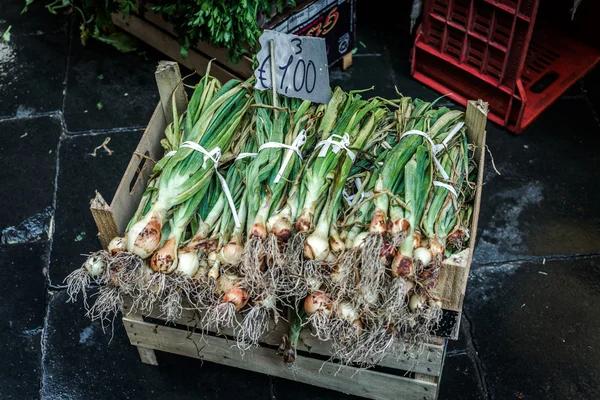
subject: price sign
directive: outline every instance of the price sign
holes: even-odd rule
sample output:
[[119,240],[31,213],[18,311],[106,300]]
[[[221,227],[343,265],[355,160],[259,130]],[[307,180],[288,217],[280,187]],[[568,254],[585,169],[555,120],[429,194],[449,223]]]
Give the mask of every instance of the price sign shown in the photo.
[[256,81],[255,88],[259,90],[272,89],[272,65],[270,47],[270,42],[273,41],[274,49],[274,62],[276,91],[284,96],[299,98],[318,103],[328,103],[330,99],[329,75],[325,40],[321,38],[298,36],[269,30],[265,30],[259,39],[262,47],[257,55],[258,66],[255,71]]

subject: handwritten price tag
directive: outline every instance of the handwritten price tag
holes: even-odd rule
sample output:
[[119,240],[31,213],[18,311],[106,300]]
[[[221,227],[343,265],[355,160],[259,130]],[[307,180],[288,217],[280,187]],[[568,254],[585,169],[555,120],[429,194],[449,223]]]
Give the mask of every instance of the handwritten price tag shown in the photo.
[[270,46],[270,41],[274,42],[276,92],[286,96],[303,99],[318,103],[328,103],[330,99],[329,75],[325,39],[299,36],[269,30],[265,30],[259,40],[262,47],[257,55],[258,67],[255,71],[256,81],[255,88],[259,90],[272,89],[272,80]]

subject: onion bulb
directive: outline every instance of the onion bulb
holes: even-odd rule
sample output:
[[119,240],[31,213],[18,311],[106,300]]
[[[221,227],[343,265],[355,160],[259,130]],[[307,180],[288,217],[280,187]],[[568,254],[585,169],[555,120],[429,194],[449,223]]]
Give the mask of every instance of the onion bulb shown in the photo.
[[126,244],[126,236],[123,237],[117,236],[112,239],[108,245],[108,250],[111,254],[115,254],[125,250]]
[[326,313],[330,312],[332,308],[332,304],[331,300],[327,295],[320,291],[316,291],[308,295],[304,302],[304,309],[307,314],[311,315],[317,312],[317,311],[321,311]]
[[407,219],[403,218],[399,218],[392,220],[388,221],[387,229],[389,234],[393,236],[399,236],[406,237],[410,230],[410,223]]
[[194,277],[199,269],[200,264],[197,251],[189,251],[185,249],[181,249],[178,253],[178,263],[176,271],[177,272],[182,275],[190,277]]
[[409,293],[415,286],[415,285],[414,281],[410,280],[404,280],[405,282],[405,287],[406,293]]
[[239,278],[236,274],[226,273],[222,275],[217,279],[216,293],[219,294],[226,293],[235,288]]
[[356,320],[352,322],[352,324],[356,329],[358,334],[360,334],[364,328],[364,324],[361,319],[356,319]]
[[336,227],[332,225],[330,232],[329,243],[330,248],[332,252],[337,254],[342,253],[345,249],[345,245],[339,234],[339,233]]
[[309,291],[314,291],[318,290],[321,286],[322,284],[322,280],[317,276],[312,276],[306,279],[306,281],[307,287]]
[[423,247],[419,247],[414,250],[413,256],[414,254],[414,260],[419,261],[423,267],[425,267],[429,265],[432,260],[432,254],[429,249],[427,249]]
[[352,244],[351,248],[357,248],[361,247],[364,243],[369,234],[369,232],[364,231],[357,235]]
[[347,301],[343,301],[338,303],[335,310],[336,312],[336,316],[341,319],[351,323],[359,319],[359,314],[355,307],[351,303]]
[[248,293],[243,289],[239,287],[234,287],[226,293],[223,298],[222,303],[229,303],[234,306],[236,311],[238,311],[246,305],[249,299]]
[[284,243],[288,241],[292,233],[293,227],[288,216],[287,207],[279,214],[273,216],[268,219],[267,223],[267,227],[272,234],[274,234],[279,242]]
[[168,274],[174,271],[177,267],[178,262],[177,253],[177,241],[175,237],[171,236],[165,243],[162,247],[153,254],[150,262],[150,266],[154,271],[163,273]]
[[409,307],[412,312],[420,310],[424,308],[426,304],[426,300],[425,296],[418,293],[413,293],[410,298],[409,303]]
[[395,258],[396,250],[389,241],[383,241],[382,246],[380,252],[380,260],[383,264],[384,265],[389,265],[393,260]]
[[329,254],[329,240],[328,235],[316,229],[313,233],[306,238],[304,246],[304,256],[308,259],[318,261],[324,261]]
[[210,268],[207,275],[209,279],[217,280],[219,277],[219,269],[220,265],[218,262],[214,262]]
[[104,272],[105,268],[105,262],[100,258],[95,256],[91,256],[89,257],[88,257],[84,264],[85,269],[86,269],[90,276],[98,276],[102,274]]
[[223,265],[237,265],[241,262],[243,250],[243,246],[240,245],[237,240],[232,239],[231,241],[221,248],[221,250],[219,253],[219,258]]
[[419,233],[415,231],[413,237],[413,248],[417,248],[422,247],[422,235]]
[[150,257],[159,247],[161,243],[162,222],[163,218],[159,212],[153,211],[155,212],[150,212],[143,218],[132,226],[128,232],[127,237],[127,250],[132,253],[137,255],[143,259]]
[[387,220],[386,212],[378,208],[374,213],[370,225],[369,232],[375,234],[383,235],[387,231],[387,227],[386,218]]
[[440,300],[430,299],[429,298],[428,303],[429,307],[434,308],[440,308],[442,307],[442,303]]
[[443,255],[445,251],[444,247],[437,239],[433,237],[429,239],[429,247],[433,258],[443,257]]
[[412,257],[403,255],[401,252],[398,252],[394,258],[391,269],[392,275],[395,277],[405,277],[410,276],[414,274],[414,266]]

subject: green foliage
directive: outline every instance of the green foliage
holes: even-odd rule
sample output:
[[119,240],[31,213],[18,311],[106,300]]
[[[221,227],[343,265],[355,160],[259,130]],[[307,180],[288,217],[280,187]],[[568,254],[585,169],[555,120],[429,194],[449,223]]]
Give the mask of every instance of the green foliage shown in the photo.
[[3,42],[8,43],[10,40],[11,35],[10,32],[12,26],[8,26],[6,30],[4,32],[0,37],[0,42]]
[[[215,47],[228,49],[228,60],[235,62],[248,51],[246,46],[255,47],[261,31],[259,22],[275,13],[280,12],[286,7],[295,5],[295,0],[241,0],[237,1],[209,0],[156,0],[146,7],[146,1],[142,0],[139,4],[141,8],[149,8],[171,23],[181,45],[181,54],[185,59],[189,47],[200,41],[204,41]],[[111,14],[122,13],[125,17],[138,10],[136,0],[25,0],[24,12],[36,1],[42,2],[51,14],[77,12],[80,16],[80,35],[83,45],[91,37],[111,45],[124,52],[135,51],[135,39],[128,35],[108,31],[113,24]]]
[[182,56],[186,56],[186,50],[198,41],[206,41],[215,47],[228,48],[228,57],[232,62],[237,62],[241,56],[247,52],[244,45],[255,46],[261,31],[258,21],[258,16],[264,14],[270,14],[273,9],[280,11],[287,5],[293,6],[296,1],[248,0],[233,1],[211,0],[195,0],[189,1],[159,0],[150,8],[155,12],[162,15],[167,21],[171,22],[182,46]]

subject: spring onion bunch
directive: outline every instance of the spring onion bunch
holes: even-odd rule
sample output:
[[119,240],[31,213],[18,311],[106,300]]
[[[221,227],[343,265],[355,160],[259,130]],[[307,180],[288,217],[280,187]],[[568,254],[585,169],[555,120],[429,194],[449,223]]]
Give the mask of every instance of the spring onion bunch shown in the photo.
[[291,330],[281,348],[286,363],[294,363],[300,330],[308,324],[319,339],[332,341],[332,356],[344,362],[368,366],[430,336],[441,318],[441,300],[435,293],[444,258],[461,251],[468,244],[475,171],[471,160],[473,149],[467,142],[463,113],[416,99],[365,99],[358,93],[335,90],[328,105],[281,97],[276,108],[270,93],[255,91],[250,82],[231,81],[223,85],[207,74],[199,83],[183,116],[174,112],[174,122],[167,127],[163,141],[165,156],[157,162],[147,189],[123,237],[114,238],[107,250],[92,254],[81,268],[68,277],[68,291],[73,299],[90,284],[99,284],[99,295],[88,308],[90,317],[104,319],[122,307],[125,296],[133,298],[133,307],[147,313],[155,308],[167,321],[178,321],[184,306],[201,312],[201,327],[209,330],[232,329],[242,352],[256,345],[286,310]]

